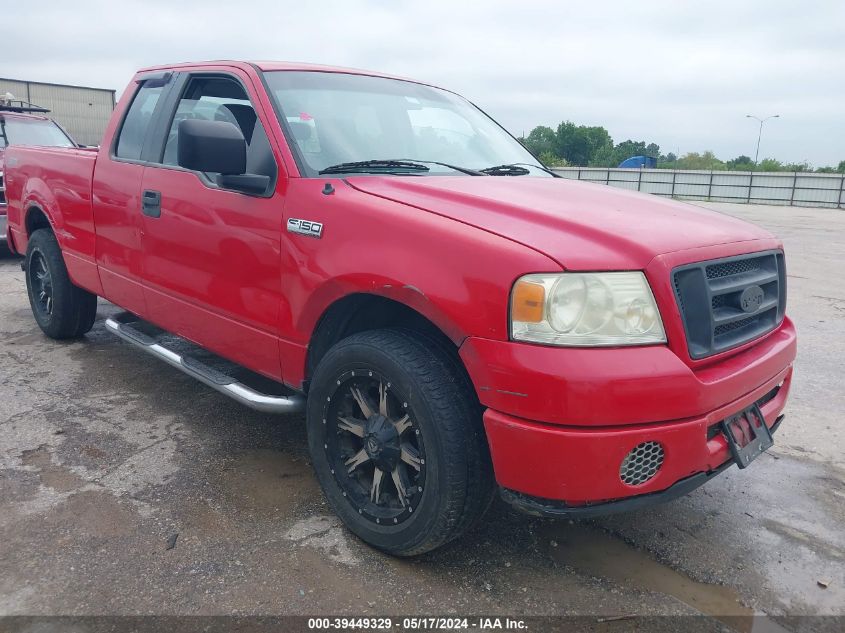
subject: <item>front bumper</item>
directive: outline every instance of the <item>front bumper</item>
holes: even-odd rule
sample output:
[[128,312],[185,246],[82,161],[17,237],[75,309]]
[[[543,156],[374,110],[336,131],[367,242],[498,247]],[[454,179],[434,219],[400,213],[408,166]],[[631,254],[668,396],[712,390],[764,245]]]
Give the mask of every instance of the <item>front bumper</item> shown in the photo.
[[[791,365],[744,397],[698,418],[653,424],[592,428],[555,426],[528,421],[489,409],[485,411],[484,422],[498,484],[502,487],[528,496],[564,502],[568,507],[599,503],[667,490],[678,482],[696,474],[713,472],[732,459],[726,438],[717,428],[721,421],[758,402],[768,427],[772,427],[785,406],[791,384],[792,370]],[[625,484],[620,477],[620,465],[630,450],[642,442],[658,441],[664,449],[663,463],[653,478],[637,486]]]
[[3,213],[0,217],[0,244],[5,244],[7,241],[7,216]]
[[[621,499],[573,506],[563,502],[533,497],[503,488],[500,491],[502,498],[516,509],[530,515],[551,518],[561,518],[580,519],[639,510],[676,499],[689,493],[717,476],[733,465],[733,461],[728,461],[712,471],[697,473],[679,481],[663,491],[640,494]],[[774,434],[785,416],[780,414],[770,429]]]
[[564,348],[517,343],[470,337],[460,347],[460,354],[484,406],[518,418],[555,425],[582,427],[604,427],[686,420],[703,416],[750,393],[786,369],[795,359],[797,347],[795,326],[787,316],[779,327],[744,349],[728,356],[691,366],[666,345],[611,348]]
[[[726,437],[716,427],[724,420],[757,402],[770,429],[781,415],[791,386],[792,366],[796,353],[796,336],[793,324],[786,318],[781,326],[749,348],[694,370],[665,347],[601,349],[562,349],[469,339],[460,351],[485,407],[484,422],[497,480],[509,502],[532,498],[526,505],[536,508],[551,505],[559,509],[593,506],[656,493],[681,494],[691,481],[703,482],[732,461]],[[655,476],[639,486],[624,483],[620,477],[620,465],[630,450],[643,442],[659,442],[664,450],[663,463]]]

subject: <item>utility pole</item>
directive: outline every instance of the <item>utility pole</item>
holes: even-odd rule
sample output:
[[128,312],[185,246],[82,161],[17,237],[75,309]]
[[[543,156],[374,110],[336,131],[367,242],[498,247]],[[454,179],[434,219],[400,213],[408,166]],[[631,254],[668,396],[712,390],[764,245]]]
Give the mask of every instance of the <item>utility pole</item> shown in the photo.
[[753,118],[759,122],[759,127],[758,138],[755,155],[755,167],[758,163],[760,144],[761,140],[763,125],[766,121],[772,118],[779,118],[778,114],[769,116],[762,119],[750,114],[745,116],[748,118]]

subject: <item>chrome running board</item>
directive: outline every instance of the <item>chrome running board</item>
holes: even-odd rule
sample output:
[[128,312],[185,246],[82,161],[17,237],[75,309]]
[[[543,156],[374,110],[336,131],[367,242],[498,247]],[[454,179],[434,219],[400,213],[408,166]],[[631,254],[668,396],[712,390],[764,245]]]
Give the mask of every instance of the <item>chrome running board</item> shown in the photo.
[[140,320],[128,312],[105,319],[105,325],[107,329],[129,343],[155,356],[208,386],[248,407],[259,411],[271,413],[298,413],[304,411],[306,399],[302,394],[278,395],[269,395],[258,391],[240,382],[235,378],[192,357],[175,351],[163,345],[157,339],[132,326]]

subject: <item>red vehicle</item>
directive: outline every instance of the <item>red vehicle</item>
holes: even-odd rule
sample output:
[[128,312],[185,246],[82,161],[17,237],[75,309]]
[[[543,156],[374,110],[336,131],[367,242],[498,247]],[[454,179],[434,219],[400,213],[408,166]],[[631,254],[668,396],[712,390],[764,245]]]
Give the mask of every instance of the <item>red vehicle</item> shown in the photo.
[[[11,246],[25,256],[26,277],[34,316],[48,337],[79,337],[93,326],[98,295],[128,311],[105,322],[114,333],[229,396],[265,412],[305,411],[313,467],[328,500],[352,531],[376,547],[398,555],[420,554],[458,537],[482,516],[496,490],[518,509],[548,516],[581,517],[636,508],[682,495],[735,463],[743,468],[772,442],[790,387],[796,348],[796,329],[785,314],[786,280],[782,243],[763,229],[714,212],[651,196],[556,178],[492,119],[456,94],[426,84],[359,71],[281,63],[212,62],[146,69],[138,73],[122,97],[97,155],[71,148],[10,148],[6,154]],[[165,332],[191,342],[187,350]]]
[[7,244],[7,215],[4,179],[4,155],[6,147],[13,144],[20,144],[65,147],[76,147],[75,143],[65,131],[55,122],[39,113],[45,113],[50,111],[22,101],[0,99],[0,249]]

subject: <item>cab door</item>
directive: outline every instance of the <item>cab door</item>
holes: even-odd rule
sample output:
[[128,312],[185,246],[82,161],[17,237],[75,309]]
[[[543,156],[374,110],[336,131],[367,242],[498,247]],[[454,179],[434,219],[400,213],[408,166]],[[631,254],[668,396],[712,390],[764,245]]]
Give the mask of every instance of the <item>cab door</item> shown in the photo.
[[[282,225],[285,179],[278,166],[280,161],[268,138],[264,112],[257,110],[249,78],[232,70],[184,74],[174,87],[179,97],[172,99],[172,110],[161,129],[158,158],[147,163],[141,184],[143,269],[146,301],[152,322],[267,376],[281,380],[278,340],[278,324],[280,297],[280,229]],[[270,186],[262,194],[248,194],[221,188],[216,182],[217,174],[196,172],[178,167],[177,160],[179,122],[187,118],[229,121],[240,129],[247,143],[247,172],[270,176]]]
[[114,143],[101,148],[95,167],[92,184],[92,205],[96,230],[96,258],[104,296],[115,304],[142,316],[148,315],[143,290],[142,247],[141,238],[142,222],[139,214],[144,163],[144,152],[156,119],[160,115],[171,77],[170,73],[137,77],[135,84],[136,88],[123,117],[114,131],[108,130],[105,138],[114,138]]

